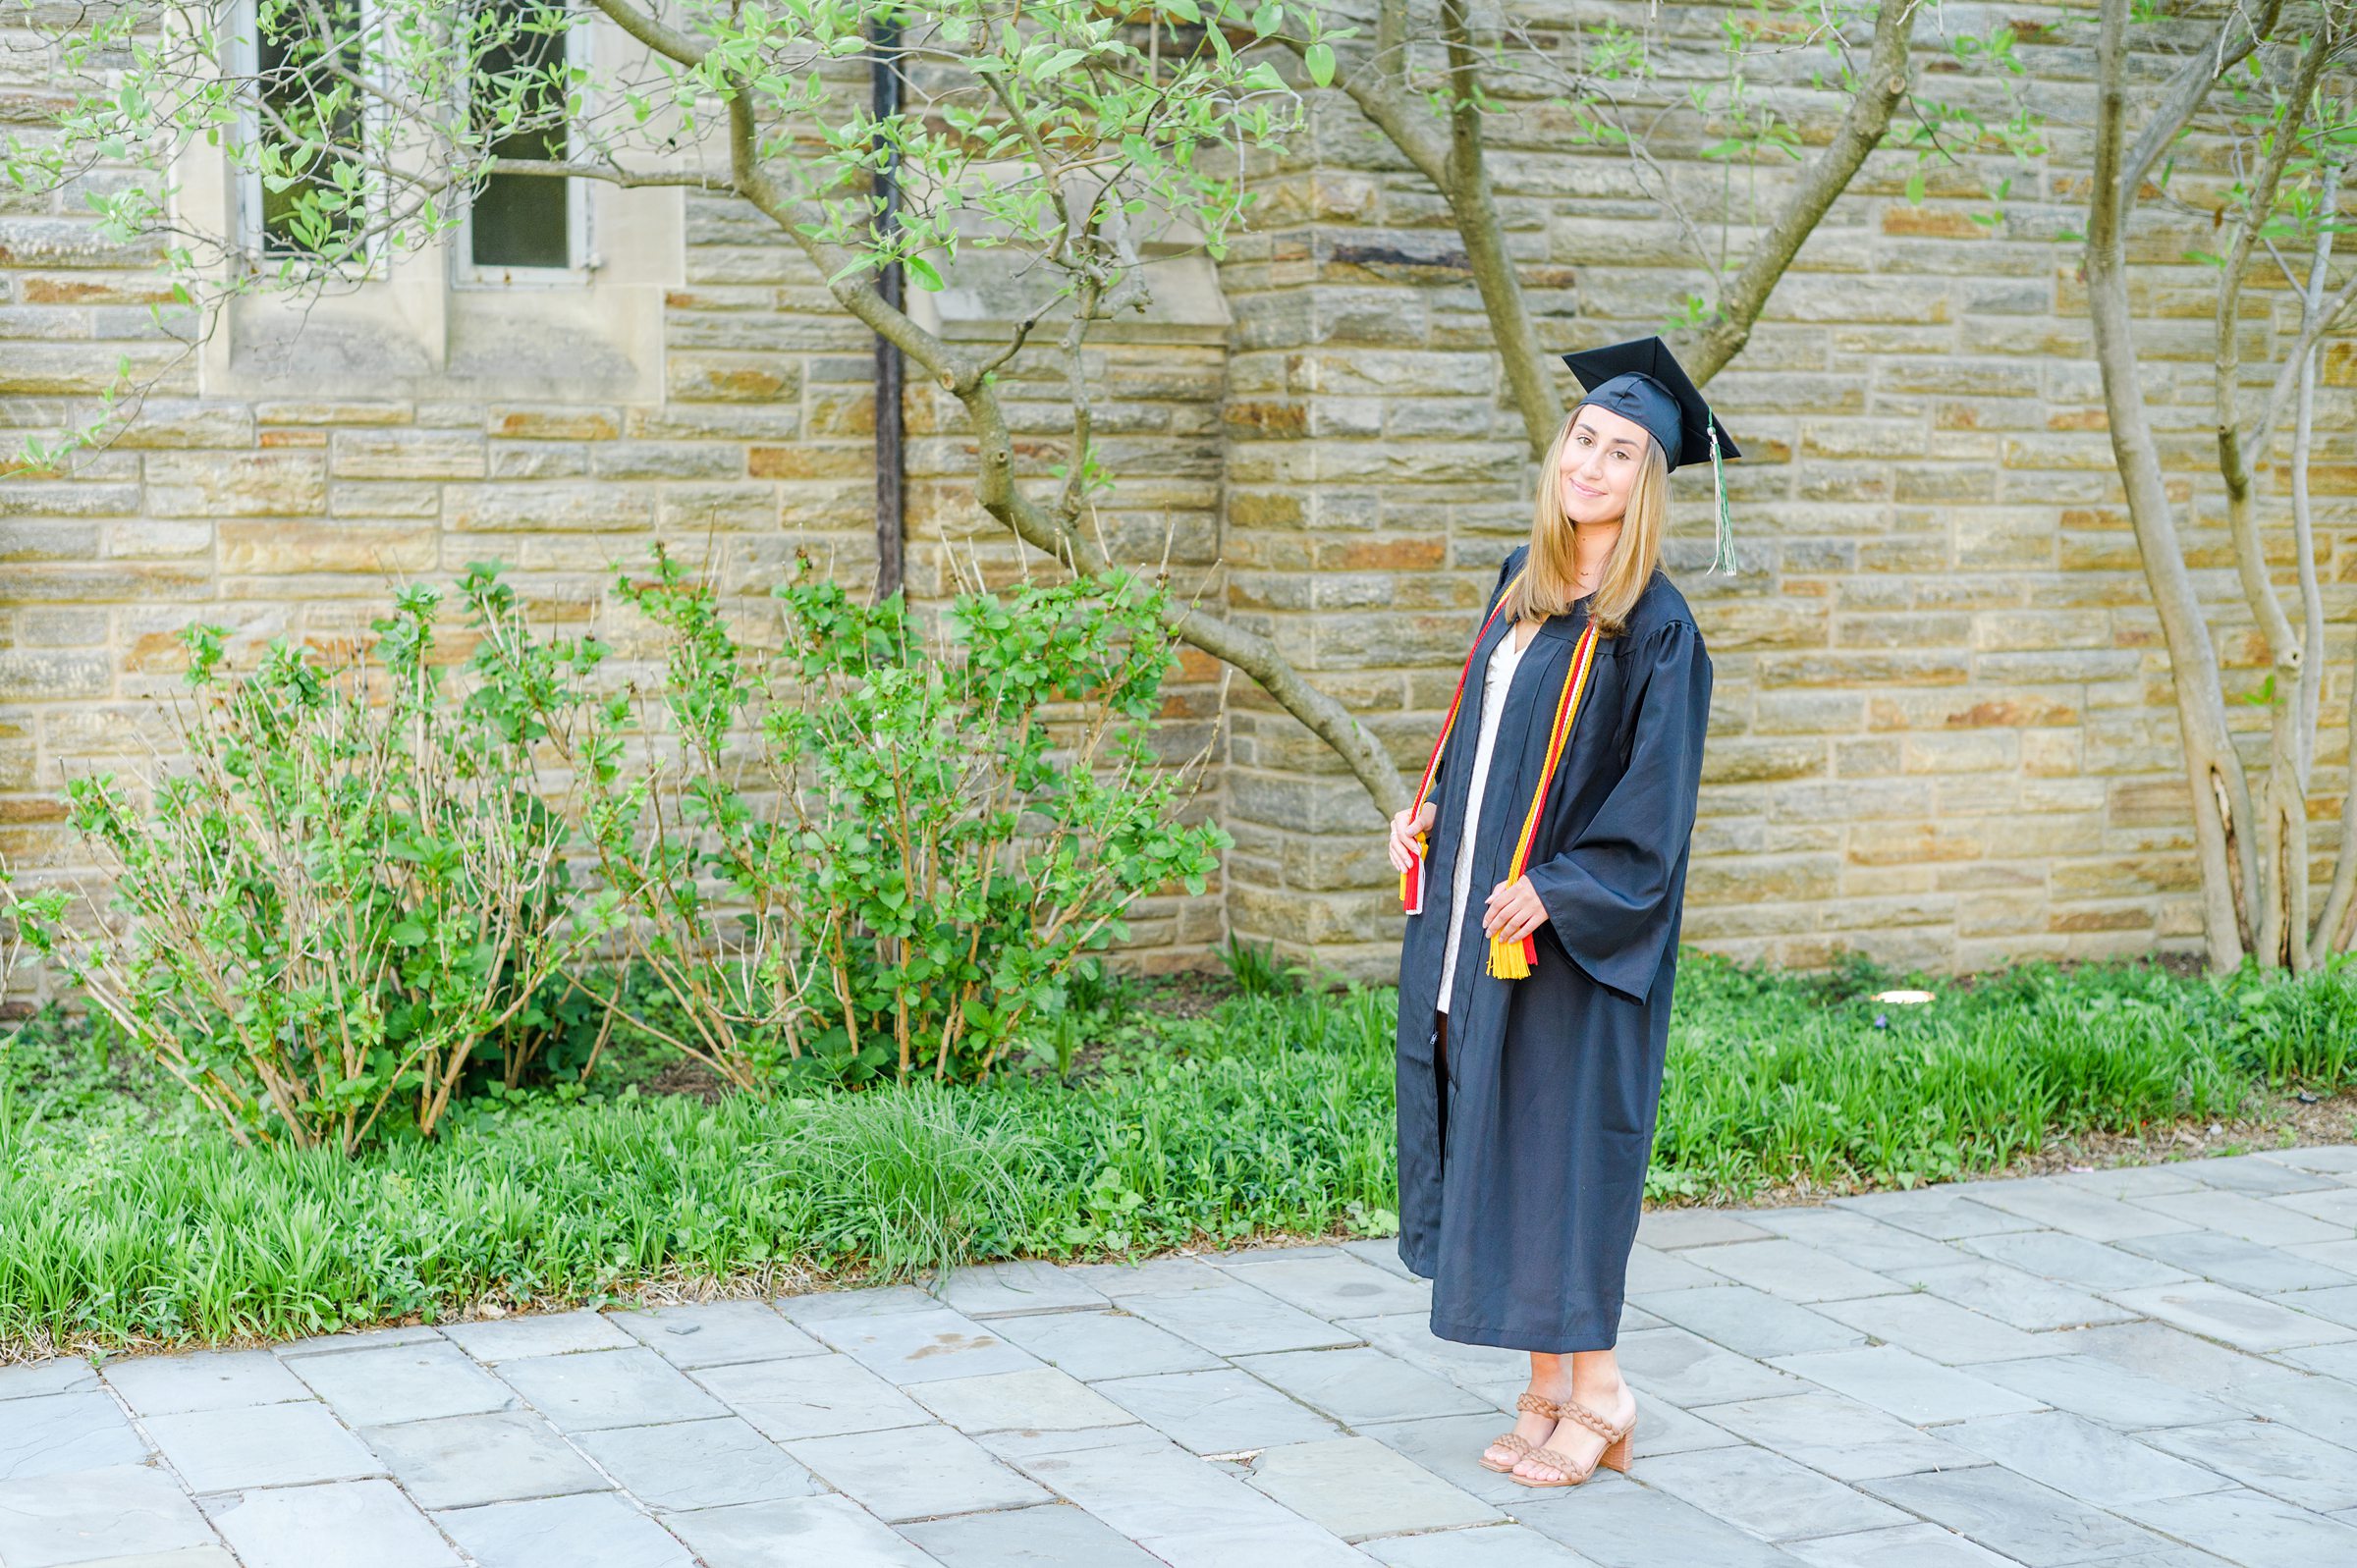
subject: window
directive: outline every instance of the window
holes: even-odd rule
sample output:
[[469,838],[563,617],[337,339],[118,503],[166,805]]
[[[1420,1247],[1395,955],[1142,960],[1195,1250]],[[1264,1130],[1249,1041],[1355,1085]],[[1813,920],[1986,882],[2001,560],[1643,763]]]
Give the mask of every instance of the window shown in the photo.
[[246,239],[248,251],[270,260],[308,256],[367,261],[371,250],[369,223],[375,190],[365,160],[366,109],[355,81],[365,35],[376,20],[370,0],[254,0],[250,27],[239,42],[255,84],[253,122],[248,129],[250,156],[241,160]]
[[[505,161],[564,162],[573,156],[572,120],[567,111],[571,72],[586,43],[587,27],[570,24],[565,7],[540,0],[484,0],[475,16],[484,42],[469,107],[471,128],[486,137],[486,152]],[[528,174],[496,173],[487,177],[474,196],[461,247],[461,280],[493,284],[569,278],[584,265],[586,253],[586,205],[576,180]]]

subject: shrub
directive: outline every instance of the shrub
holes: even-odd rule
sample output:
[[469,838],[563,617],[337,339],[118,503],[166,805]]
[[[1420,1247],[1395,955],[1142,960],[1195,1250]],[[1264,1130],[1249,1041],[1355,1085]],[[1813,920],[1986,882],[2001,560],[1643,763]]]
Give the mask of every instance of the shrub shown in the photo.
[[88,994],[89,1000],[223,1120],[236,1138],[357,1149],[398,1104],[422,1135],[440,1122],[478,1044],[514,1025],[545,984],[613,922],[614,898],[585,898],[567,867],[573,830],[539,764],[546,713],[580,701],[575,682],[596,663],[586,647],[564,669],[540,653],[497,568],[475,567],[460,585],[476,642],[464,697],[456,696],[435,657],[436,589],[407,588],[369,640],[333,662],[278,638],[247,675],[230,673],[221,626],[188,628],[190,700],[174,706],[183,757],[135,790],[110,773],[69,783],[69,816],[112,879],[112,919],[87,934],[73,929],[61,890],[18,900],[28,937]]
[[803,558],[777,593],[785,617],[783,659],[773,666],[748,653],[721,615],[713,592],[659,550],[652,577],[620,588],[666,637],[660,689],[618,699],[579,749],[590,795],[585,822],[609,882],[630,907],[635,952],[672,1001],[673,1041],[739,1088],[765,1091],[783,1078],[850,1082],[925,1069],[938,1081],[979,1077],[1001,1062],[1030,1016],[1061,1006],[1066,979],[1082,954],[1125,937],[1124,913],[1140,894],[1177,882],[1199,893],[1227,837],[1218,827],[1178,822],[1184,782],[1150,750],[1147,733],[1174,652],[1153,592],[1120,576],[959,596],[932,634],[919,629],[901,596],[859,605]]

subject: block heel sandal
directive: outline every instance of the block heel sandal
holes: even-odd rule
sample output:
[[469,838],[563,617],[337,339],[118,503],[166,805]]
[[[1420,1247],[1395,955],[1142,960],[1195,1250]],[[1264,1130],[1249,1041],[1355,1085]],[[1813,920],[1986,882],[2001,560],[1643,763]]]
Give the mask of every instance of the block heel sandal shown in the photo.
[[[1485,1469],[1498,1473],[1510,1474],[1515,1464],[1534,1450],[1532,1443],[1517,1433],[1509,1430],[1486,1446],[1478,1461]],[[1518,1412],[1538,1414],[1551,1420],[1562,1420],[1563,1412],[1562,1405],[1526,1389],[1518,1398],[1515,1407]],[[1504,1447],[1512,1455],[1505,1464],[1494,1463],[1487,1455],[1487,1447]]]
[[1634,1414],[1625,1426],[1616,1427],[1592,1410],[1568,1399],[1558,1404],[1560,1414],[1579,1423],[1605,1439],[1604,1449],[1582,1470],[1561,1451],[1550,1447],[1533,1450],[1528,1455],[1563,1473],[1560,1479],[1534,1480],[1509,1471],[1515,1482],[1530,1487],[1556,1487],[1577,1486],[1587,1481],[1599,1465],[1626,1474],[1630,1463],[1629,1440],[1636,1422]]

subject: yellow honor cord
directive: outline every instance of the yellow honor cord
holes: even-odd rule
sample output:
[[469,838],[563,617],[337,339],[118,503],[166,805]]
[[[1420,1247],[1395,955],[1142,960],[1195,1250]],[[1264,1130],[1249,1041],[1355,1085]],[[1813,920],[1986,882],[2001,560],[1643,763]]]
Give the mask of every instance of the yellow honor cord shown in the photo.
[[[1523,876],[1551,782],[1564,749],[1593,668],[1598,629],[1591,620],[1575,645],[1551,728],[1545,762],[1505,881],[1509,885]],[[1494,935],[1490,940],[1487,970],[1494,977],[1512,981],[1529,976],[1536,944],[1529,935],[1511,942]]]

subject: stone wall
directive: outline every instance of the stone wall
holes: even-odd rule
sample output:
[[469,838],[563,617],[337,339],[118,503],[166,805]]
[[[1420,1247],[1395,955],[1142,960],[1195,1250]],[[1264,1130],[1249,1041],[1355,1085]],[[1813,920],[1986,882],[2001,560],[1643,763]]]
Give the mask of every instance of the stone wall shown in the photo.
[[[1696,608],[1719,675],[1685,931],[1701,946],[1810,965],[1846,946],[1929,967],[2194,945],[2193,872],[2165,664],[2110,463],[2076,271],[2090,97],[2084,11],[2021,7],[2031,102],[2054,121],[2047,159],[1940,172],[1919,205],[1903,196],[1912,154],[1881,154],[1835,207],[1711,398],[1746,454],[1729,471],[1743,573],[1706,578],[1708,473],[1680,473],[1672,567]],[[118,356],[169,370],[130,433],[63,477],[0,476],[0,850],[19,866],[75,863],[56,793],[68,770],[142,751],[180,662],[173,631],[194,618],[326,641],[353,633],[395,577],[444,576],[484,556],[508,560],[545,615],[614,625],[605,584],[654,537],[718,556],[736,588],[756,591],[799,546],[872,571],[870,345],[803,262],[732,202],[673,192],[632,209],[651,261],[634,286],[654,330],[606,383],[485,381],[462,352],[399,375],[270,376],[236,362],[234,342],[189,357],[152,325],[149,257],[101,245],[65,204],[0,194],[0,428],[52,426],[111,380]],[[1097,519],[1137,560],[1159,559],[1280,644],[1375,726],[1410,773],[1421,763],[1498,561],[1527,530],[1532,479],[1478,300],[1440,201],[1338,91],[1311,91],[1314,128],[1252,176],[1265,200],[1217,271],[1165,289],[1153,318],[1099,340],[1100,432],[1121,483]],[[1215,748],[1199,803],[1237,838],[1213,897],[1152,901],[1135,924],[1138,963],[1186,966],[1227,932],[1363,975],[1389,971],[1399,923],[1377,814],[1345,772],[1245,682],[1223,683],[1199,659],[1171,692],[1171,756]],[[1531,100],[1493,120],[1493,166],[1523,284],[1558,351],[1649,333],[1698,280],[1679,235],[1617,151],[1573,145],[1562,114]],[[2209,234],[2199,218],[2144,216],[2135,231],[2148,383],[2207,597],[2235,598],[2206,448],[2208,274],[2179,257]],[[1022,568],[964,490],[971,450],[954,403],[917,379],[907,394],[910,585],[946,593],[957,562],[995,579]],[[2351,404],[2357,350],[2334,344],[2317,418],[2319,552],[2336,623],[2357,574]],[[1770,209],[1788,175],[1736,176],[1697,156],[1704,130],[1674,117],[1654,146],[1710,236]],[[1031,472],[1061,461],[1059,367],[1030,351],[1005,372]],[[2317,778],[2323,854],[2344,778],[2347,649],[2335,646]],[[1763,63],[1762,88],[1821,142],[1841,105],[1797,83],[1817,56]],[[34,126],[50,107],[34,57],[0,53],[0,120]],[[1670,62],[1713,70],[1717,8],[1663,8]],[[2280,290],[2250,307],[2243,353],[2268,373],[2294,306]],[[987,289],[934,311],[944,332],[988,333],[994,310]],[[2196,201],[2224,178],[2211,154],[2180,160],[2178,191]],[[2256,682],[2252,641],[2224,615],[2229,683]],[[2001,222],[1976,223],[1987,169],[2013,174]],[[1567,9],[1639,20],[1642,4]]]

